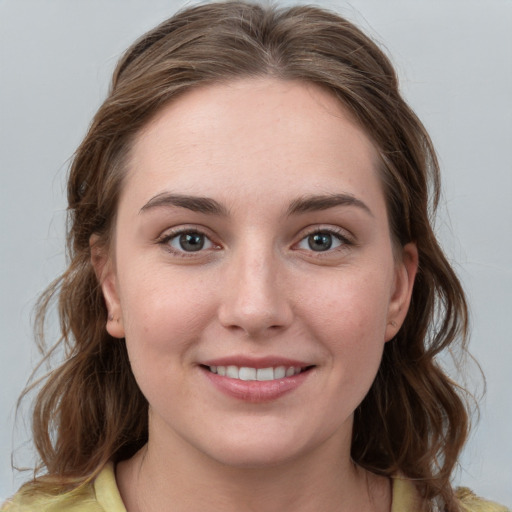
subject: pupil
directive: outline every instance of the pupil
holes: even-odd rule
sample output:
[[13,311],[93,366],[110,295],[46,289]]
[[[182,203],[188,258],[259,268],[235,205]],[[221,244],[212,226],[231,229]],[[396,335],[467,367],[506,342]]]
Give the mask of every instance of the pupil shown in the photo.
[[308,237],[308,244],[310,248],[315,251],[325,251],[331,248],[332,244],[332,235],[325,233],[316,233]]
[[204,236],[200,234],[196,233],[189,233],[180,235],[179,242],[182,249],[186,251],[198,251],[202,249],[204,245]]

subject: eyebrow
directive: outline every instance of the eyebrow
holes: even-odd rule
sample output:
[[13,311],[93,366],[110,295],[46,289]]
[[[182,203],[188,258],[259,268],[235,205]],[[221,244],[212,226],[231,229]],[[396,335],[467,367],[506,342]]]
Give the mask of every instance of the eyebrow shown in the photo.
[[164,192],[155,196],[151,199],[140,209],[139,213],[142,213],[148,210],[159,207],[176,207],[185,208],[195,212],[223,216],[227,216],[228,213],[224,206],[211,198],[169,193]]
[[329,209],[338,206],[354,206],[363,210],[373,217],[374,216],[369,207],[364,202],[349,194],[309,195],[301,197],[293,201],[288,208],[287,215],[299,214]]
[[[140,209],[139,214],[157,207],[178,207],[188,209],[199,213],[210,214],[221,216],[228,216],[228,211],[222,204],[211,198],[170,193],[164,192],[153,197]],[[373,214],[367,205],[362,201],[349,194],[328,194],[326,195],[308,195],[295,199],[290,205],[287,211],[288,216],[329,209],[338,206],[354,206],[363,210],[372,216]]]

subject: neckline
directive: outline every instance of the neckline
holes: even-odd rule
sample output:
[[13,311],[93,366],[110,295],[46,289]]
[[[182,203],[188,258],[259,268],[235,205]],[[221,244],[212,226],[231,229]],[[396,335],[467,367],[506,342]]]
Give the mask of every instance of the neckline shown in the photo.
[[[94,481],[94,491],[98,503],[106,512],[127,512],[119,491],[116,480],[114,464],[110,462],[105,465]],[[420,509],[418,502],[418,494],[412,481],[402,476],[392,476],[392,499],[391,512],[402,512],[406,510],[409,512],[413,512]]]

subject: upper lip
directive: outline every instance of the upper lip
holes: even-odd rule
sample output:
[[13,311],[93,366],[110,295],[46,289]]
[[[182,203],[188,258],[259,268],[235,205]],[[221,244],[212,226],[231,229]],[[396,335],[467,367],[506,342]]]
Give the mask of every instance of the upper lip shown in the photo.
[[278,356],[250,357],[241,355],[239,356],[229,356],[206,360],[200,363],[204,366],[231,366],[255,368],[257,369],[283,366],[286,367],[294,367],[303,368],[314,365],[311,363]]

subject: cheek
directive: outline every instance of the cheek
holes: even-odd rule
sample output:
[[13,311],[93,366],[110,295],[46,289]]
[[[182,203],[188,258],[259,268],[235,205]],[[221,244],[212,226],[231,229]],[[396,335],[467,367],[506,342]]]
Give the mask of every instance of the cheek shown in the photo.
[[[310,310],[311,319],[319,319],[315,323],[325,329],[340,330],[359,335],[365,332],[371,333],[376,332],[384,333],[387,317],[388,308],[391,294],[388,278],[376,272],[372,274],[366,273],[360,277],[356,272],[352,275],[340,275],[338,279],[329,279],[323,287],[315,287],[320,293],[310,294],[309,300],[303,300],[304,307]],[[314,289],[311,285],[310,289]]]
[[126,334],[126,341],[131,355],[146,361],[151,355],[160,359],[167,355],[184,354],[187,347],[197,341],[212,316],[211,298],[208,296],[207,289],[200,280],[187,280],[187,273],[173,272],[161,269],[158,273],[147,271],[132,272],[122,278],[121,303]]
[[359,375],[366,374],[372,379],[379,366],[385,341],[388,308],[390,293],[389,280],[378,273],[361,278],[355,273],[351,276],[342,276],[327,283],[322,294],[316,294],[303,302],[303,310],[308,319],[308,323],[314,337],[322,343],[327,356],[340,371],[344,379],[356,380]]
[[[190,399],[191,389],[180,385],[193,358],[194,349],[211,318],[208,301],[201,286],[192,285],[189,281],[169,278],[161,274],[155,276],[150,273],[138,273],[124,281],[126,293],[122,294],[123,319],[125,323],[125,340],[132,370],[139,387],[150,403],[157,407],[172,407],[181,401]],[[172,393],[164,392],[170,388],[174,389]]]

